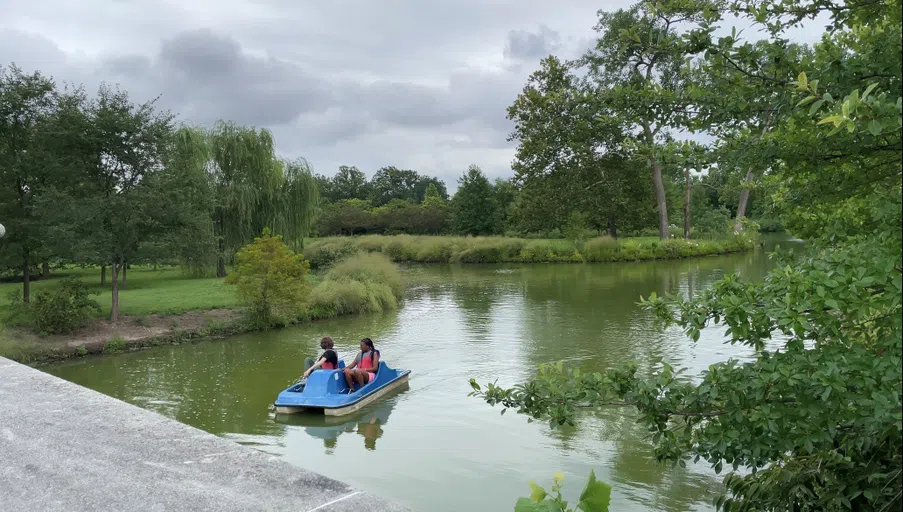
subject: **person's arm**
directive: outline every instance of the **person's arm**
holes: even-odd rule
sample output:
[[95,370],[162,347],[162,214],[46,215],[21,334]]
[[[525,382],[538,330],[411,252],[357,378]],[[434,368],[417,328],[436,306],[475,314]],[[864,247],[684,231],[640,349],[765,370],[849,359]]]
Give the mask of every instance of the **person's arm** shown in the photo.
[[321,357],[320,359],[304,372],[303,376],[304,378],[308,377],[311,372],[320,367],[325,362],[325,358]]
[[350,366],[346,366],[345,369],[348,370],[352,369],[356,367],[359,361],[361,356],[359,354]]

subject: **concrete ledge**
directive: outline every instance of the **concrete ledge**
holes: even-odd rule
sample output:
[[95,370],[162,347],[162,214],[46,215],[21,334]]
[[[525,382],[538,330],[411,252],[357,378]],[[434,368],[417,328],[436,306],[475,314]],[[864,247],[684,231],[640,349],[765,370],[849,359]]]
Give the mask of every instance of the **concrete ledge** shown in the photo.
[[4,358],[0,357],[0,510],[83,511],[292,511],[296,512],[335,511],[402,512],[410,509],[349,487],[345,484],[296,467],[273,456],[232,442]]

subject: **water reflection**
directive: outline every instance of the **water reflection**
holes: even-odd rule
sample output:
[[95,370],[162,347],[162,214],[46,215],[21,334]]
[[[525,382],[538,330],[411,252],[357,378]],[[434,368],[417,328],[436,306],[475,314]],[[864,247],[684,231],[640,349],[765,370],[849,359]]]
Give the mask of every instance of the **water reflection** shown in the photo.
[[[553,429],[511,413],[503,416],[477,399],[467,398],[469,377],[509,386],[527,380],[541,363],[564,360],[588,370],[605,370],[636,360],[646,373],[664,359],[697,374],[716,361],[749,357],[749,350],[724,344],[723,327],[706,328],[696,344],[675,328],[662,331],[636,303],[640,295],[671,293],[698,294],[727,273],[737,272],[747,279],[759,279],[772,264],[761,249],[748,253],[680,261],[587,265],[408,266],[403,271],[411,284],[402,310],[378,315],[355,316],[288,329],[184,347],[169,347],[110,357],[91,358],[48,368],[52,373],[214,433],[279,456],[292,463],[408,503],[423,511],[510,510],[517,497],[528,493],[531,478],[546,482],[556,470],[566,473],[566,498],[575,499],[589,470],[613,485],[614,510],[710,510],[710,497],[718,488],[720,479],[703,465],[672,469],[655,464],[648,432],[636,424],[630,410],[609,409],[586,412],[577,427]],[[318,353],[318,339],[325,334],[334,337],[340,357],[351,359],[362,336],[372,337],[389,365],[412,370],[408,391],[390,397],[347,419],[305,416],[272,418],[269,409],[277,393],[300,375],[302,358]]]
[[410,384],[406,382],[387,396],[386,399],[355,414],[348,416],[330,416],[319,413],[307,413],[287,415],[273,415],[274,421],[279,424],[303,427],[304,432],[311,437],[322,440],[327,454],[333,454],[337,445],[338,439],[342,434],[357,434],[363,438],[363,446],[368,450],[375,450],[377,440],[383,436],[390,415],[396,403],[392,398],[408,390]]

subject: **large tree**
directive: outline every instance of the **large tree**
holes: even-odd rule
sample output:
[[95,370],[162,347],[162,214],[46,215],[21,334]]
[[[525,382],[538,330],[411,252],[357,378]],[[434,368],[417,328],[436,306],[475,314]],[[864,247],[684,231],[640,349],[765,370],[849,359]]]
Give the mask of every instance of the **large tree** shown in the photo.
[[[726,494],[715,501],[723,510],[898,510],[903,502],[903,291],[903,179],[903,141],[901,2],[851,2],[840,6],[826,0],[734,2],[730,9],[773,34],[764,46],[783,47],[783,32],[802,19],[823,15],[832,21],[812,57],[801,55],[800,68],[807,71],[786,86],[796,89],[798,97],[774,110],[783,113],[766,136],[769,144],[750,144],[749,161],[758,155],[769,170],[766,179],[776,210],[793,233],[806,238],[810,247],[803,254],[785,255],[762,282],[748,282],[730,275],[696,297],[649,297],[643,304],[661,319],[679,325],[695,340],[706,325],[726,326],[728,341],[753,347],[754,357],[747,361],[730,360],[710,366],[700,378],[687,377],[666,364],[650,376],[632,366],[587,374],[561,365],[546,368],[536,379],[510,389],[473,384],[482,398],[558,424],[578,421],[577,407],[635,407],[641,420],[650,430],[657,459],[683,464],[689,459],[708,461],[716,472],[726,471]],[[687,37],[739,63],[750,47],[735,39],[712,39],[713,25]],[[752,68],[743,73],[751,83],[770,80]],[[762,61],[760,55],[745,62]]]
[[219,121],[208,133],[206,142],[209,146],[211,161],[209,165],[215,200],[213,219],[214,234],[217,240],[217,276],[222,277],[226,275],[226,267],[237,250],[252,240],[262,229],[264,223],[271,218],[277,193],[283,182],[281,169],[282,163],[275,154],[274,143],[271,133],[264,129],[258,130],[228,122]]
[[0,260],[4,265],[21,271],[23,280],[22,298],[27,303],[30,299],[30,284],[32,268],[38,262],[36,257],[44,244],[45,232],[34,211],[34,198],[41,193],[52,165],[49,161],[54,155],[48,151],[48,131],[53,120],[58,96],[53,82],[38,72],[27,74],[13,65],[9,69],[0,67],[0,214],[8,232],[0,244]]
[[472,235],[486,235],[493,234],[496,229],[496,216],[497,206],[495,192],[492,185],[478,166],[471,165],[458,181],[459,187],[452,201],[452,221],[454,229],[461,234]]
[[660,237],[664,239],[670,236],[665,181],[662,162],[662,145],[667,142],[670,130],[679,129],[687,124],[686,116],[689,103],[688,82],[684,68],[685,61],[701,51],[699,43],[682,37],[678,30],[681,25],[700,21],[704,17],[693,9],[693,1],[674,9],[661,9],[646,3],[613,12],[600,11],[596,31],[600,34],[593,49],[587,52],[579,62],[586,67],[587,75],[582,86],[592,92],[591,101],[595,102],[600,116],[608,117],[633,135],[634,147],[640,156],[648,162],[658,211]]
[[367,199],[370,189],[370,185],[367,180],[366,175],[355,166],[340,166],[338,171],[331,180],[331,186],[328,198],[331,201],[336,201],[348,199]]
[[541,62],[540,69],[532,74],[522,92],[508,109],[508,116],[516,125],[509,139],[519,142],[514,163],[515,179],[522,188],[516,208],[515,222],[521,230],[536,231],[560,228],[572,212],[583,213],[597,228],[608,229],[616,236],[618,223],[626,219],[629,225],[653,198],[642,185],[648,183],[648,172],[638,171],[636,164],[628,162],[621,145],[625,135],[619,120],[613,116],[600,115],[600,105],[596,91],[583,88],[570,65],[551,55]]

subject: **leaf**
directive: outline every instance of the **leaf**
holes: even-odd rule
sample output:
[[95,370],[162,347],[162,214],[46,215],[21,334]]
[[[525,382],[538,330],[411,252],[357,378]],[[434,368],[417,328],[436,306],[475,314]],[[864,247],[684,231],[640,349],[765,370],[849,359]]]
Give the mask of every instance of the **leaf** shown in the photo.
[[837,115],[832,115],[834,116],[829,116],[824,118],[817,123],[819,125],[831,123],[835,123],[836,124],[843,120],[844,118],[843,116]]
[[610,503],[611,493],[611,486],[601,481],[597,481],[593,470],[591,472],[587,483],[581,494],[578,505],[578,509],[584,512],[608,512]]
[[535,503],[540,503],[548,494],[543,487],[539,486],[535,482],[531,481],[529,483],[531,490],[530,499]]
[[813,102],[818,98],[814,95],[810,95],[802,100],[795,106],[800,107],[801,107]]
[[873,136],[877,136],[881,134],[883,127],[881,121],[874,119],[869,122],[868,127],[869,131]]
[[798,76],[797,83],[798,87],[797,88],[798,91],[804,91],[808,90],[808,82],[807,77],[805,72],[801,72]]
[[518,499],[516,503],[514,508],[514,512],[537,512],[541,511],[539,504],[535,503],[529,498],[522,497]]
[[865,100],[867,97],[874,89],[879,84],[876,82],[871,84],[870,84],[863,93],[861,97],[862,100]]
[[809,115],[811,116],[813,115],[824,105],[825,101],[824,99],[819,99],[813,103],[809,110]]

